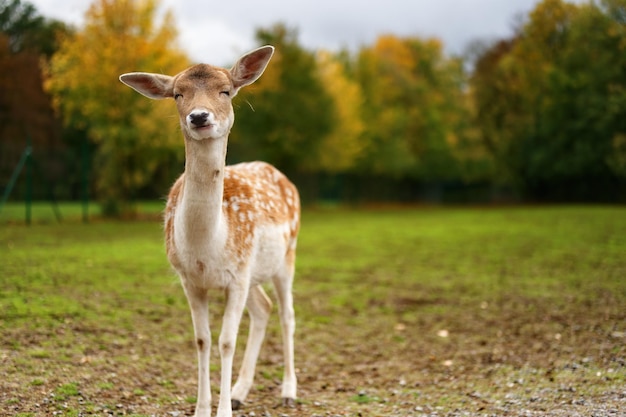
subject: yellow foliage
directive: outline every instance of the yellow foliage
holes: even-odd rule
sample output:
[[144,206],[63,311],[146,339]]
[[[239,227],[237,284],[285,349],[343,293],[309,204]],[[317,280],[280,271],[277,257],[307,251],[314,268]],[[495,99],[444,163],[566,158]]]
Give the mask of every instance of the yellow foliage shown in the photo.
[[153,21],[156,5],[156,0],[135,1],[129,0],[101,0],[95,2],[86,13],[86,26],[73,36],[63,39],[59,52],[53,56],[49,69],[48,89],[53,93],[55,103],[63,112],[66,124],[88,129],[91,139],[97,142],[109,139],[112,131],[120,127],[131,128],[130,119],[134,125],[143,125],[140,136],[152,144],[168,142],[175,134],[178,125],[171,120],[173,106],[162,103],[143,104],[141,108],[136,108],[137,101],[134,93],[117,81],[120,74],[133,71],[160,71],[174,74],[188,65],[188,60],[172,46],[176,33],[173,29],[172,14],[166,14],[161,28],[154,28]]
[[455,158],[467,157],[464,122],[469,111],[463,88],[463,66],[459,59],[446,57],[440,39],[400,38],[390,35],[380,36],[373,46],[360,50],[357,73],[366,103],[363,109],[364,118],[367,122],[367,129],[364,135],[368,141],[363,164],[381,172],[387,171],[404,175],[408,174],[425,178],[445,178],[453,176]]
[[375,54],[378,55],[381,60],[390,64],[403,71],[411,72],[415,64],[414,57],[406,41],[391,35],[384,35],[379,37],[374,47]]
[[322,139],[319,157],[319,165],[322,169],[332,172],[338,172],[351,168],[355,160],[362,152],[364,148],[361,135],[364,129],[364,125],[361,119],[361,108],[363,100],[360,88],[356,82],[347,78],[341,65],[329,52],[320,51],[317,56],[317,66],[322,83],[326,91],[333,99],[335,107],[335,126],[331,133]]
[[189,65],[189,61],[174,43],[177,35],[171,13],[166,13],[159,25],[155,25],[155,16],[158,5],[158,0],[96,0],[86,13],[84,27],[61,40],[60,49],[52,58],[48,67],[46,87],[53,97],[55,106],[63,113],[65,125],[86,131],[91,141],[100,144],[97,160],[101,164],[97,182],[99,188],[104,194],[115,195],[130,193],[147,182],[156,169],[154,160],[156,150],[176,146],[181,148],[179,130],[175,107],[171,102],[147,100],[119,82],[118,77],[123,73],[136,71],[157,72],[175,74]]

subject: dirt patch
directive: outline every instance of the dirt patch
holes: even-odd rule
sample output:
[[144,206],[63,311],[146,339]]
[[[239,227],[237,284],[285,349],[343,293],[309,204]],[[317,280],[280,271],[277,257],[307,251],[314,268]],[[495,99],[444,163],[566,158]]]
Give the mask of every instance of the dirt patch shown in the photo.
[[[270,329],[258,366],[255,387],[237,416],[622,416],[626,407],[626,334],[616,325],[626,318],[607,303],[605,309],[573,304],[558,308],[532,300],[512,297],[499,304],[482,303],[448,310],[445,299],[425,300],[404,295],[381,302],[355,314],[336,315],[315,323],[298,323],[297,358],[300,397],[295,409],[279,406],[281,365],[280,337],[277,325]],[[125,328],[82,326],[80,320],[65,318],[43,328],[33,322],[29,332],[4,328],[0,358],[2,366],[1,415],[139,415],[182,416],[193,415],[196,377],[194,348],[187,314],[181,309],[179,318],[150,312],[136,315],[134,324]],[[218,358],[213,356],[214,391],[218,385]],[[462,316],[452,318],[447,311],[462,311]],[[310,301],[299,297],[305,308]],[[239,342],[246,339],[244,329]]]

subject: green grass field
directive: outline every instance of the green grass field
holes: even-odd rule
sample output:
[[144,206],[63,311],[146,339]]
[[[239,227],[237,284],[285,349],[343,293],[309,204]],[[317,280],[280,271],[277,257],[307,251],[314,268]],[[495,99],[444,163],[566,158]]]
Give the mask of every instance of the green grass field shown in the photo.
[[[295,410],[277,410],[281,369],[280,334],[276,313],[273,317],[257,370],[256,385],[242,413],[289,415],[405,416],[410,415],[527,415],[524,410],[542,415],[584,415],[625,405],[626,363],[626,207],[557,206],[553,207],[364,209],[305,210],[299,244],[295,291],[297,321],[296,350],[300,402]],[[89,224],[80,223],[80,209],[59,225],[51,217],[30,227],[20,224],[21,208],[10,207],[0,220],[0,273],[0,415],[192,415],[196,374],[191,322],[183,293],[164,256],[161,225],[156,221],[112,222],[95,219]],[[213,336],[219,333],[222,294],[217,294],[211,306]],[[241,354],[247,330],[244,319],[237,353]],[[219,370],[218,352],[214,352],[211,369]],[[153,204],[145,212],[154,215],[160,206]]]
[[[91,202],[86,205],[78,202],[66,202],[59,204],[54,204],[50,202],[37,201],[32,203],[29,208],[25,203],[18,203],[12,202],[5,205],[0,212],[0,225],[5,224],[25,224],[27,217],[27,211],[30,210],[30,215],[31,223],[36,224],[44,224],[59,221],[56,215],[60,216],[60,221],[64,221],[75,222],[81,220],[85,217],[89,220],[96,220],[100,218],[102,211],[99,204]],[[164,205],[164,201],[151,201],[149,202],[139,202],[135,204],[138,218],[146,218],[157,219],[162,211]]]

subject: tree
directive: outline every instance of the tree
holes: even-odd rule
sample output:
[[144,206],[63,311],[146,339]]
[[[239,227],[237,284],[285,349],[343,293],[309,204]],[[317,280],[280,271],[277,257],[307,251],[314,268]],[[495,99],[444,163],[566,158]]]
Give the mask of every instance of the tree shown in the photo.
[[50,97],[44,92],[42,72],[40,64],[47,59],[57,47],[56,34],[68,30],[61,22],[48,20],[39,15],[34,7],[28,3],[22,3],[18,0],[0,0],[0,143],[2,151],[10,165],[1,167],[7,175],[13,170],[16,160],[28,141],[34,145],[37,152],[41,151],[43,147],[47,148],[60,146],[60,129],[52,108]]
[[511,139],[510,135],[513,130],[508,127],[515,123],[515,119],[519,114],[517,110],[521,103],[519,89],[512,89],[518,83],[514,77],[503,69],[503,61],[510,53],[516,42],[516,38],[505,40],[500,40],[484,50],[477,59],[474,65],[474,69],[469,81],[472,100],[472,121],[478,130],[480,139],[486,149],[493,157],[495,168],[493,179],[495,183],[505,184],[515,183],[517,179],[516,173],[509,162],[508,152]]
[[348,78],[344,67],[338,59],[325,51],[320,51],[317,55],[316,64],[320,80],[325,91],[332,99],[335,112],[333,127],[329,133],[323,137],[320,146],[319,157],[317,165],[320,170],[333,173],[344,172],[354,167],[357,159],[363,152],[365,147],[362,139],[362,135],[365,129],[365,124],[361,117],[362,107],[364,103],[360,86],[352,79]]
[[257,30],[257,39],[260,44],[271,44],[277,49],[263,77],[246,91],[242,91],[238,96],[236,109],[238,120],[234,127],[230,142],[229,161],[260,159],[270,162],[288,173],[311,172],[319,169],[320,154],[323,150],[323,139],[332,131],[335,122],[333,100],[324,88],[317,70],[315,55],[303,49],[298,43],[296,31],[279,24],[271,28]]
[[537,199],[564,200],[615,200],[624,177],[621,163],[624,159],[622,138],[625,131],[626,49],[626,34],[624,30],[624,0],[607,0],[600,6],[595,3],[576,5],[556,0],[546,0],[537,5],[515,39],[497,44],[479,59],[471,82],[478,122],[482,129],[485,142],[508,173],[508,177],[518,184],[528,196]]
[[62,114],[65,126],[86,131],[89,139],[96,147],[95,166],[96,188],[107,214],[117,215],[126,210],[133,210],[133,206],[125,204],[132,200],[142,188],[148,186],[164,172],[163,167],[171,166],[173,160],[182,162],[182,148],[175,110],[171,103],[146,101],[117,81],[120,74],[135,71],[160,71],[173,75],[188,66],[188,60],[175,44],[176,34],[172,14],[167,12],[159,26],[156,21],[158,0],[97,0],[85,15],[85,26],[74,34],[63,38],[60,49],[53,57],[48,69],[48,90],[53,94],[56,106]]
[[566,40],[553,60],[554,65],[547,77],[546,95],[550,99],[543,105],[543,112],[538,118],[534,133],[529,139],[527,146],[537,148],[524,172],[529,190],[540,198],[549,198],[551,194],[564,199],[614,199],[619,181],[609,162],[614,151],[613,142],[615,137],[626,132],[626,35],[623,23],[615,20],[595,4],[589,3],[578,7],[565,31]]
[[57,47],[56,40],[56,36],[59,31],[66,31],[67,29],[63,23],[55,20],[48,20],[38,14],[34,6],[28,2],[23,3],[19,0],[0,0],[0,31],[8,40],[8,49],[11,53],[15,54],[26,51],[32,51],[50,57]]
[[463,91],[464,74],[461,60],[444,57],[442,43],[438,39],[399,38],[388,35],[379,37],[374,46],[361,49],[355,67],[355,76],[361,87],[367,104],[364,108],[362,117],[367,126],[365,142],[368,146],[366,154],[361,163],[362,169],[368,172],[381,173],[398,177],[407,176],[425,181],[439,181],[459,177],[459,165],[452,151],[459,141],[460,127],[464,118],[465,106]]

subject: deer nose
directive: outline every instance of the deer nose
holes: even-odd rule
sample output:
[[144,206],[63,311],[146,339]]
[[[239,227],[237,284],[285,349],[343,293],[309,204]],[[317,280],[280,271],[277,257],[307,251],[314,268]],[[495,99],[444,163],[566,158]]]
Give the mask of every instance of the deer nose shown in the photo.
[[209,113],[207,112],[194,112],[189,115],[189,119],[192,124],[198,127],[200,127],[206,125],[209,117]]

